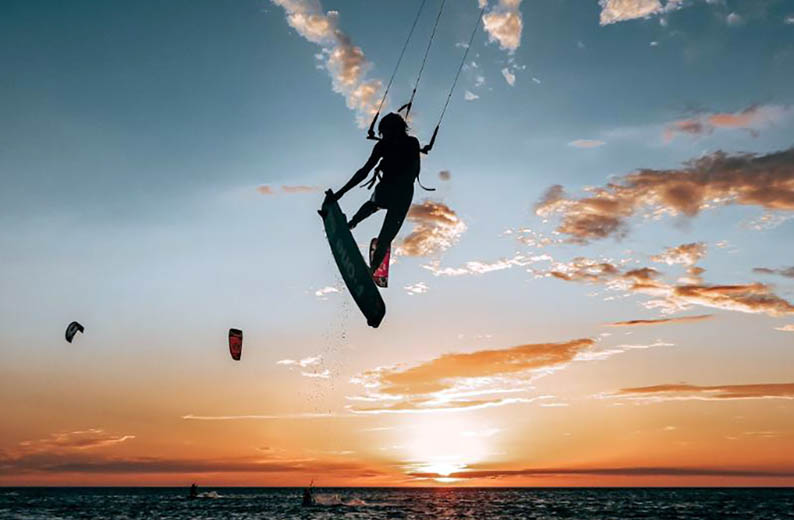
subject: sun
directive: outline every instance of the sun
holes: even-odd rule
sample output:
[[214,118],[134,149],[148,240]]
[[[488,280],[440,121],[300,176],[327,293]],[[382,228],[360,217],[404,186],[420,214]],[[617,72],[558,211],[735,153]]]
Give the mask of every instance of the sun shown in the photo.
[[453,416],[449,413],[442,416],[424,417],[405,426],[406,434],[402,444],[406,456],[405,465],[408,473],[429,475],[438,482],[451,483],[461,479],[449,476],[464,471],[472,464],[486,461],[488,453],[492,452],[491,448],[493,433],[500,430],[493,428],[485,428],[480,424],[461,416]]

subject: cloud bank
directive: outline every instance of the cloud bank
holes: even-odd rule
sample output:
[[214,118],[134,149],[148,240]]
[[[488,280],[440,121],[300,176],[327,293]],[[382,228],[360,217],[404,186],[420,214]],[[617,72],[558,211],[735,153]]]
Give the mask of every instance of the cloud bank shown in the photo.
[[572,242],[583,243],[609,237],[622,238],[628,231],[628,220],[639,213],[650,218],[659,218],[665,215],[694,217],[702,210],[733,204],[758,206],[768,210],[794,211],[794,147],[783,151],[762,155],[748,153],[732,155],[719,151],[688,162],[681,169],[667,170],[644,169],[626,175],[603,187],[589,188],[590,196],[577,199],[568,197],[560,185],[551,186],[536,207],[536,213],[545,218],[562,215],[557,232],[567,235]]

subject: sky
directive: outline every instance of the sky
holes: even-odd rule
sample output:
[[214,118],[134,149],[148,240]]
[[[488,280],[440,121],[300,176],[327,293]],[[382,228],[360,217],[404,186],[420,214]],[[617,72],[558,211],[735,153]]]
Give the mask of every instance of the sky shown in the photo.
[[[348,486],[504,486],[793,485],[794,470],[794,2],[719,0],[456,0],[445,3],[411,113],[410,132],[427,144],[476,24],[475,34],[432,152],[422,160],[421,188],[395,244],[383,324],[370,329],[343,285],[316,213],[326,188],[339,189],[365,161],[373,144],[364,137],[421,2],[282,0],[177,0],[166,2],[10,1],[0,18],[0,178],[0,485],[175,485]],[[383,107],[383,114],[407,102],[441,2],[427,0]],[[380,213],[357,227],[354,236],[363,250],[383,221]],[[339,202],[350,216],[371,194],[356,188]],[[244,331],[242,360],[229,357],[228,328]],[[74,319],[86,328],[69,344],[64,329]]]

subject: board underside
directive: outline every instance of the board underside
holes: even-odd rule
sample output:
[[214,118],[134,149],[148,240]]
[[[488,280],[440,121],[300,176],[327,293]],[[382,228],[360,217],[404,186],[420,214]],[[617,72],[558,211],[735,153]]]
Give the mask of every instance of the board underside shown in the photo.
[[348,227],[346,218],[336,201],[332,197],[326,196],[320,214],[323,219],[327,238],[334,258],[341,275],[350,293],[367,320],[368,325],[375,327],[379,326],[385,314],[385,305],[377,288],[367,265]]

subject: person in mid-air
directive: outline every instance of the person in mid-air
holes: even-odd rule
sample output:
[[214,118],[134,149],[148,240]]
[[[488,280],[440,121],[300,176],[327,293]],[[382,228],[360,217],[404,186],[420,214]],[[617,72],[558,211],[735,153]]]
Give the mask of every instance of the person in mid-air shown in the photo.
[[334,196],[337,200],[352,188],[362,182],[377,164],[376,175],[370,183],[375,183],[379,172],[383,174],[376,186],[371,199],[364,203],[348,224],[350,229],[379,210],[386,209],[386,213],[382,227],[377,239],[377,246],[373,254],[370,269],[374,273],[384,259],[391,243],[398,233],[404,221],[412,203],[414,191],[414,183],[420,172],[420,144],[417,138],[408,134],[408,127],[404,119],[398,113],[390,113],[382,118],[378,126],[381,139],[376,143],[368,160]]

